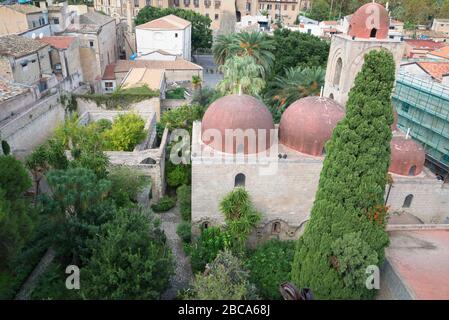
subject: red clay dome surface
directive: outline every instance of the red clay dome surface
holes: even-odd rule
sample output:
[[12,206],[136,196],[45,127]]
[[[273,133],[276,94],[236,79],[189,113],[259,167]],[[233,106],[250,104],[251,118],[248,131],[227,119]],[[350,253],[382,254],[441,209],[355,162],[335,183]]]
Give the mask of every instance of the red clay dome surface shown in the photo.
[[329,98],[314,96],[310,96],[298,100],[288,107],[282,115],[279,128],[279,139],[280,143],[300,152],[315,156],[321,156],[326,142],[331,138],[332,132],[339,121],[344,117],[345,113],[344,109],[335,101]]
[[406,137],[401,135],[401,136],[393,136],[390,146],[391,146],[391,162],[389,172],[405,176],[414,176],[418,175],[422,172],[425,160],[425,153],[424,149],[421,145],[410,138],[406,139]]
[[[270,112],[264,104],[255,98],[248,95],[228,95],[217,100],[210,105],[204,115],[202,121],[201,129],[203,142],[214,149],[222,152],[231,153],[243,152],[247,154],[262,152],[270,148],[273,142],[270,138],[270,134],[275,128],[272,116]],[[241,139],[231,135],[234,133],[238,133],[238,129],[245,131],[249,134]],[[213,129],[221,135],[221,139],[214,136],[214,130],[208,130]],[[226,139],[225,136],[226,131],[230,132],[231,136]]]
[[377,3],[367,3],[361,7],[352,15],[348,32],[349,35],[358,38],[363,38],[370,39],[368,38],[384,39],[388,39],[389,23],[389,17],[388,12],[385,7]]

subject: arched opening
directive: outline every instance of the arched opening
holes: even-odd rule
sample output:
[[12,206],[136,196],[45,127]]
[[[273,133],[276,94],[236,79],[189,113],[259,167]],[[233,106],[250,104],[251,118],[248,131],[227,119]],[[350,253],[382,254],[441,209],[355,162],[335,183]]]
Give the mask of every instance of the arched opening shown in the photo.
[[334,100],[334,96],[332,92],[329,96],[330,99]]
[[241,20],[241,12],[240,11],[236,11],[236,18],[237,22],[240,22]]
[[281,230],[281,226],[280,222],[274,222],[272,225],[272,233],[276,234],[280,233]]
[[377,29],[376,28],[372,28],[374,29],[371,29],[370,34],[370,38],[376,38],[377,33]]
[[402,207],[405,208],[410,208],[414,196],[412,194],[408,194],[410,195],[407,195],[405,199]]
[[334,76],[333,85],[337,87],[338,89],[340,82],[342,70],[342,59],[340,58],[339,57],[336,63]]
[[201,230],[204,230],[209,228],[209,223],[208,221],[204,221],[201,225]]
[[416,167],[414,164],[409,170],[409,176],[415,176],[416,172]]
[[149,157],[147,158],[146,158],[139,163],[141,164],[156,164],[156,161],[153,159]]
[[245,187],[245,183],[246,177],[243,173],[240,173],[235,176],[235,187]]

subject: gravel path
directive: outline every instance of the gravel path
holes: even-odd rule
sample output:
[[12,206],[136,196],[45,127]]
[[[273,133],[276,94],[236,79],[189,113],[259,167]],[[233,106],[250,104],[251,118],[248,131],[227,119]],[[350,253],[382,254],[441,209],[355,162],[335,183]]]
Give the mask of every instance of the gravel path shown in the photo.
[[[175,273],[170,280],[171,286],[167,291],[163,293],[161,298],[164,300],[170,300],[175,299],[179,290],[187,288],[193,277],[189,258],[184,253],[182,240],[179,237],[176,232],[177,225],[181,222],[181,217],[178,204],[175,207],[167,212],[159,213],[155,213],[161,217],[161,228],[165,233],[168,242],[172,250],[173,256],[175,263]],[[138,198],[138,200],[142,205],[148,207],[150,206],[148,196],[149,189],[147,187]]]
[[161,213],[161,227],[164,231],[167,237],[168,242],[172,250],[176,266],[175,267],[175,273],[170,280],[171,286],[162,296],[162,300],[170,300],[175,299],[179,290],[187,288],[190,282],[193,277],[189,258],[184,255],[182,240],[179,237],[176,232],[177,225],[181,222],[181,217],[178,205],[166,213]]

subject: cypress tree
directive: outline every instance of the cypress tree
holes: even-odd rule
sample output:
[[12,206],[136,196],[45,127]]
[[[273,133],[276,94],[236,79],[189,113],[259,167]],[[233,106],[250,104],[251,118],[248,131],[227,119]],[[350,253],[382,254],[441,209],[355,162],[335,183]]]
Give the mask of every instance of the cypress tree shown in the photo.
[[326,155],[310,220],[307,225],[303,236],[299,239],[292,268],[292,280],[299,287],[310,287],[317,299],[365,299],[374,297],[375,290],[368,290],[365,284],[368,276],[365,269],[370,265],[381,265],[384,259],[384,249],[388,244],[388,236],[385,230],[385,217],[384,196],[390,158],[390,143],[392,136],[390,127],[393,122],[393,113],[391,103],[391,95],[395,78],[395,64],[391,53],[383,50],[366,53],[364,65],[357,76],[346,106],[346,116],[336,127],[330,140],[326,146]]

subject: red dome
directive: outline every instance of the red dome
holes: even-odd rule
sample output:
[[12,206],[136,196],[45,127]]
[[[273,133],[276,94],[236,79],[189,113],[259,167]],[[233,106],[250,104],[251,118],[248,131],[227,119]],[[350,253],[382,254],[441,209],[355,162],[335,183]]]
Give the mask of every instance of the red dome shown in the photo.
[[406,139],[402,134],[401,136],[393,136],[390,146],[391,146],[391,162],[389,170],[390,172],[406,176],[414,176],[418,175],[422,172],[425,160],[425,153],[424,149],[421,145],[410,138]]
[[350,24],[348,34],[357,38],[369,38],[384,39],[388,38],[389,26],[389,18],[388,11],[381,5],[377,3],[367,3],[358,9],[352,16],[350,20]]
[[331,138],[332,132],[339,121],[343,118],[345,113],[343,107],[333,100],[328,98],[315,96],[310,96],[298,100],[288,107],[283,114],[280,122],[279,133],[280,143],[300,152],[316,156],[321,156],[326,142]]
[[[221,98],[212,103],[208,108],[203,117],[201,126],[202,130],[202,139],[204,143],[219,151],[231,153],[235,153],[243,151],[245,154],[261,152],[270,148],[273,142],[270,138],[270,134],[275,128],[272,116],[270,112],[264,104],[252,96],[244,95],[230,95]],[[225,131],[230,130],[235,130],[240,129],[247,134],[240,138],[229,136],[226,144]],[[209,129],[215,129],[217,133],[221,134],[221,139],[214,139],[214,131]],[[231,131],[229,135],[238,134],[239,131]],[[255,139],[251,142],[253,136]]]

